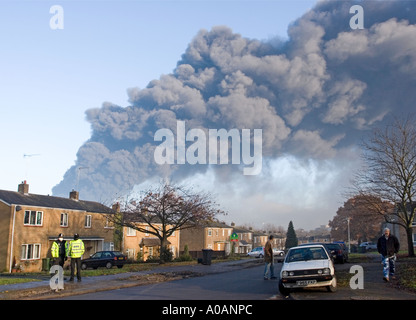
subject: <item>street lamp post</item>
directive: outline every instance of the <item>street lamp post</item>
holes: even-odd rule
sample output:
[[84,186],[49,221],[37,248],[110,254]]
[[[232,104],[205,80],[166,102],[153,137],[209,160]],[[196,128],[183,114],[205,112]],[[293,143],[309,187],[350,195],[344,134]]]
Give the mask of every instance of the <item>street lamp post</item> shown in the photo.
[[348,251],[350,254],[350,217],[347,218],[348,232]]

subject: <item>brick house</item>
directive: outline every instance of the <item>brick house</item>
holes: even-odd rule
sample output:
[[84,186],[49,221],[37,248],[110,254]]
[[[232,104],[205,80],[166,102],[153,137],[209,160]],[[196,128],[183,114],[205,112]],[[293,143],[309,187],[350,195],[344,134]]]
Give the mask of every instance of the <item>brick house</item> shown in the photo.
[[[145,261],[151,257],[159,257],[160,253],[160,240],[155,236],[149,233],[141,232],[135,229],[128,227],[123,227],[123,247],[129,259],[136,260],[141,260]],[[168,239],[167,245],[172,253],[172,258],[178,257],[179,253],[179,247],[180,231],[176,230]],[[145,229],[149,229],[151,227],[144,223],[137,222],[138,226]],[[154,226],[156,227],[159,225],[155,224]]]
[[233,233],[234,231],[238,236],[238,240],[235,245],[235,253],[242,254],[246,254],[252,250],[253,248],[253,231],[238,227],[234,227],[232,222],[233,229]]
[[264,247],[266,243],[268,240],[268,235],[264,233],[260,232],[254,232],[253,235],[253,248],[260,247]]
[[28,272],[42,271],[43,258],[51,258],[50,249],[53,241],[57,239],[58,234],[62,233],[66,241],[72,240],[74,233],[78,233],[85,244],[85,251],[84,256],[88,256],[100,250],[112,250],[114,245],[113,228],[107,221],[107,216],[115,213],[112,209],[96,202],[79,200],[79,195],[77,191],[70,192],[69,198],[33,194],[29,194],[29,185],[24,181],[18,187],[18,192],[12,191],[0,190],[0,232],[2,236],[0,240],[0,269],[9,272],[18,265],[21,270]]
[[222,222],[208,222],[200,226],[181,230],[180,237],[180,252],[184,252],[185,245],[187,245],[190,253],[194,258],[199,256],[203,249],[210,249],[216,252],[220,252],[224,255],[228,255],[231,251],[231,244],[230,237],[233,232],[233,227],[230,226]]

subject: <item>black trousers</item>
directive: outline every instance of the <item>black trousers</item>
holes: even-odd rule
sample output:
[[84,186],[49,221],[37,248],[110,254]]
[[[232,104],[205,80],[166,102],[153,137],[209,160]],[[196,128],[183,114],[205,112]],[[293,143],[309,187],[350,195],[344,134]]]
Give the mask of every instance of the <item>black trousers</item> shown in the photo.
[[73,280],[74,278],[75,271],[75,267],[76,265],[77,273],[76,271],[77,279],[80,280],[81,280],[81,258],[71,258],[71,273],[70,280]]
[[53,265],[61,265],[59,266],[63,267],[65,261],[65,257],[57,257],[59,258],[54,258]]

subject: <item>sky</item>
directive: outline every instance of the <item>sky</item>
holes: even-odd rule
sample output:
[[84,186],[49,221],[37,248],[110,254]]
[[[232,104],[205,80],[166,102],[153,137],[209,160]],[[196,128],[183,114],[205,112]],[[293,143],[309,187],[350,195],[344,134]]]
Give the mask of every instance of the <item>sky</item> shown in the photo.
[[[351,173],[360,166],[358,142],[373,126],[385,123],[398,108],[395,103],[399,102],[403,112],[410,109],[415,78],[415,5],[405,1],[374,1],[370,2],[285,0],[247,1],[230,0],[220,1],[107,1],[6,1],[0,0],[0,84],[1,148],[0,189],[15,190],[21,181],[28,180],[31,193],[67,196],[72,189],[79,190],[81,199],[110,203],[128,191],[142,189],[168,176],[172,180],[213,193],[217,201],[229,214],[220,220],[259,227],[269,224],[286,227],[292,219],[295,228],[311,229],[327,224],[346,199],[343,194],[350,181]],[[181,165],[161,166],[154,163],[154,133],[161,128],[176,130],[178,121],[185,121],[187,129],[262,129],[262,171],[256,176],[243,175],[240,165]],[[358,3],[364,7],[364,30],[351,30],[349,8]]]

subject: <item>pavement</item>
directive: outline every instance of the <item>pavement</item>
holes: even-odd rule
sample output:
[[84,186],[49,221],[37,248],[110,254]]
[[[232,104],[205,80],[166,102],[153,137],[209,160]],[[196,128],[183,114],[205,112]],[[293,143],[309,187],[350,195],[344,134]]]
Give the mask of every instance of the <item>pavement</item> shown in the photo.
[[[151,270],[135,272],[129,272],[111,275],[83,277],[81,282],[74,281],[74,283],[64,282],[64,289],[57,292],[51,290],[49,283],[50,279],[25,283],[0,286],[0,300],[37,300],[50,299],[129,287],[151,284],[164,281],[169,281],[218,273],[229,272],[243,268],[248,268],[258,266],[263,263],[261,259],[244,259],[232,261],[213,263],[209,265],[198,264],[175,266],[159,266]],[[279,294],[276,280],[276,296],[271,300],[398,300],[416,300],[416,293],[401,289],[395,282],[385,283],[382,279],[382,266],[375,256],[372,261],[358,264],[364,269],[364,288],[354,290],[347,286],[339,286],[337,292],[329,293],[321,289],[300,290],[292,292],[288,298]],[[336,272],[349,273],[352,263],[336,264]],[[397,261],[397,268],[400,268],[400,261]],[[351,277],[355,274],[351,273]]]

